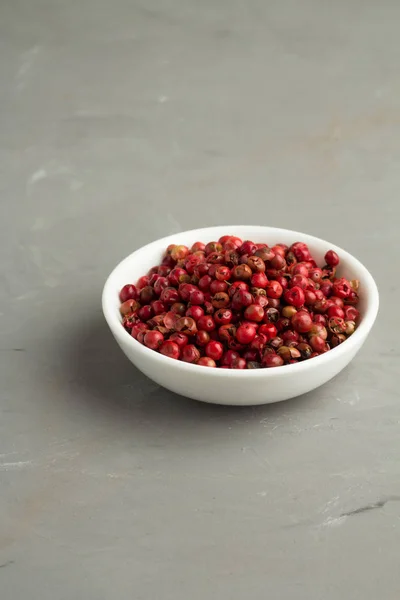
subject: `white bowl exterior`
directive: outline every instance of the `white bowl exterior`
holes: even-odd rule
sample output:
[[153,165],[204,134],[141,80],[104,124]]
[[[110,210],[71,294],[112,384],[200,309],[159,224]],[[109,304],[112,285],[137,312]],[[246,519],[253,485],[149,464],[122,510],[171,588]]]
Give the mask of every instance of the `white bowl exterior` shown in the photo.
[[[339,373],[353,358],[363,344],[375,320],[379,304],[379,297],[375,282],[365,267],[350,254],[330,243],[302,233],[276,228],[249,226],[224,226],[180,233],[152,243],[136,251],[118,265],[107,280],[103,293],[103,309],[105,317],[117,342],[130,361],[146,375],[160,385],[176,393],[198,400],[212,403],[235,405],[255,405],[282,401],[315,389]],[[189,246],[197,241],[213,241],[226,234],[237,235],[243,239],[251,239],[256,242],[291,244],[296,241],[302,241],[308,244],[317,261],[322,262],[327,249],[335,249],[341,257],[340,274],[351,279],[359,278],[362,291],[360,305],[362,319],[355,333],[343,344],[321,356],[298,364],[268,369],[238,371],[200,367],[169,359],[141,345],[123,329],[119,312],[119,291],[127,282],[134,282],[154,265],[159,264],[166,247],[171,243],[181,243]]]

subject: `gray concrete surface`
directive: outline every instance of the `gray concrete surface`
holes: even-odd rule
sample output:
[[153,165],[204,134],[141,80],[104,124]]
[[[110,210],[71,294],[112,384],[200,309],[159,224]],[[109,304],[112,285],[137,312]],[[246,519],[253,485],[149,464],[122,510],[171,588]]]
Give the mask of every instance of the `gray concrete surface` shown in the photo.
[[[1,391],[0,458],[0,600],[31,598],[43,600],[209,600],[338,600],[398,600],[400,592],[400,418],[399,395],[398,258],[400,126],[400,4],[392,1],[230,0],[3,0],[0,5]],[[119,259],[147,241],[185,229],[228,222],[273,224],[303,230],[334,241],[360,257],[375,275],[383,298],[379,320],[364,349],[349,368],[328,385],[311,394],[283,404],[252,409],[231,409],[202,405],[167,393],[139,374],[122,356],[105,327],[100,309],[100,294],[105,277]]]

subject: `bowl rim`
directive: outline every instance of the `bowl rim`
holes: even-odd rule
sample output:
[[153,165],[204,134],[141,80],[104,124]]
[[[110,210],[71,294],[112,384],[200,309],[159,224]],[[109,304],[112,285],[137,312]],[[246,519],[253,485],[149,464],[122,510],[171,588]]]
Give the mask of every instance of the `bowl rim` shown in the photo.
[[[277,376],[282,377],[286,375],[305,372],[311,369],[322,367],[331,361],[340,358],[356,347],[367,336],[375,321],[379,307],[379,292],[374,278],[365,266],[354,256],[342,248],[324,239],[305,233],[278,227],[246,225],[234,225],[228,226],[220,225],[182,231],[156,240],[140,247],[119,262],[111,272],[106,280],[102,294],[102,309],[106,321],[117,341],[132,347],[136,351],[147,355],[149,359],[159,363],[161,367],[172,367],[185,372],[199,375],[203,371],[212,377],[242,377],[247,376],[257,378]],[[228,231],[232,231],[232,235],[241,235],[241,230],[246,231],[253,230],[253,233],[283,232],[292,236],[295,241],[297,235],[306,243],[325,245],[339,254],[340,257],[352,263],[360,274],[359,278],[369,297],[369,305],[359,325],[353,334],[345,342],[323,354],[308,360],[292,364],[283,365],[279,368],[243,369],[235,369],[207,368],[177,360],[165,356],[141,344],[136,340],[122,327],[119,317],[111,303],[113,294],[120,293],[112,283],[116,272],[132,260],[135,254],[161,246],[166,247],[178,237],[197,234],[199,238],[204,234],[209,234],[214,231],[219,237]]]

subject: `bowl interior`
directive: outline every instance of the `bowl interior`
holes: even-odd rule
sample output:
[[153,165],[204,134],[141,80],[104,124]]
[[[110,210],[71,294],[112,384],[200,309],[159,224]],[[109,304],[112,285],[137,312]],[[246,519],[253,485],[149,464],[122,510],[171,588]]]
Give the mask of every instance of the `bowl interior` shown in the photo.
[[367,270],[360,262],[347,252],[328,242],[302,233],[283,229],[252,226],[234,226],[224,227],[208,228],[180,233],[151,243],[141,248],[122,261],[111,274],[107,282],[103,299],[104,303],[104,308],[110,312],[113,320],[121,321],[119,310],[119,290],[127,283],[135,283],[139,277],[146,274],[151,267],[160,264],[166,247],[171,243],[181,243],[189,246],[197,241],[208,242],[217,240],[220,236],[230,234],[239,236],[243,239],[250,239],[257,243],[264,242],[271,246],[277,243],[285,243],[289,245],[297,241],[301,241],[307,243],[318,264],[323,265],[323,257],[327,250],[334,249],[339,254],[341,261],[337,275],[352,279],[360,279],[361,290],[359,307],[362,317],[372,307],[372,303],[377,301],[377,295],[375,283]]

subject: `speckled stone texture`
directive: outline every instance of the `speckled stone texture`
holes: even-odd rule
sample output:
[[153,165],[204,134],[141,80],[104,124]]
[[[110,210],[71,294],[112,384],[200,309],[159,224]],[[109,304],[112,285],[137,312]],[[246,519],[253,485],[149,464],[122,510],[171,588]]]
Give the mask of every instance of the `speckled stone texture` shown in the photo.
[[[398,312],[398,247],[400,170],[400,3],[392,1],[230,0],[2,0],[0,7],[0,228],[1,259],[0,314],[0,600],[213,600],[398,600],[400,595],[399,554],[400,526],[400,436]],[[107,330],[99,307],[103,280],[121,258],[148,241],[180,230],[228,222],[275,225],[304,231],[333,241],[361,259],[375,276],[381,292],[381,313],[367,344],[348,369],[322,389],[286,403],[254,409],[232,409],[199,404],[164,391],[136,371],[122,355]]]

